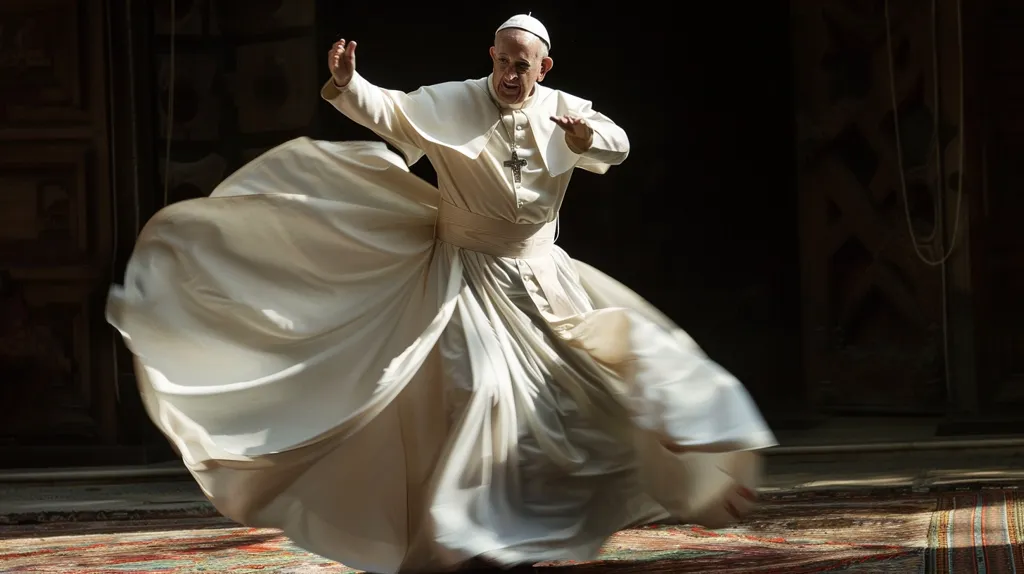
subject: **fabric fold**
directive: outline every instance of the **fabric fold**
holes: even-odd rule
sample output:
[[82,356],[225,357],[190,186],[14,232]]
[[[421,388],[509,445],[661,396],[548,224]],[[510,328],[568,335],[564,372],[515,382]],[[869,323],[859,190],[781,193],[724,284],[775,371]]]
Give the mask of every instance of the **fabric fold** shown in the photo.
[[[171,205],[154,216],[140,235],[122,285],[111,288],[106,314],[135,356],[140,391],[151,418],[172,443],[210,500],[226,516],[252,526],[280,528],[300,546],[355,568],[387,573],[444,570],[481,556],[503,564],[592,558],[609,535],[626,526],[661,519],[727,524],[733,509],[750,509],[741,492],[756,487],[761,466],[755,451],[775,442],[741,383],[704,355],[684,331],[630,289],[552,245],[550,217],[512,229],[513,221],[436,240],[439,208],[453,197],[410,174],[403,160],[380,144],[321,142],[300,138],[273,149],[226,179],[210,197]],[[544,247],[529,253],[514,251],[527,244]],[[494,250],[473,247],[484,236]]]

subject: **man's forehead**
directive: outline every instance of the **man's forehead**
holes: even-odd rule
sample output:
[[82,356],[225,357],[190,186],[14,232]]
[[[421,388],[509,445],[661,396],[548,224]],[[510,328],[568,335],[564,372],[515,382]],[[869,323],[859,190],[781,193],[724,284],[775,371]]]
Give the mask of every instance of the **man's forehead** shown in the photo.
[[507,57],[514,60],[529,63],[530,57],[530,53],[524,50],[520,51],[503,51],[499,50],[499,55]]
[[496,35],[496,47],[499,52],[510,54],[520,54],[524,57],[528,57],[532,53],[538,51],[541,40],[528,32],[520,30],[513,30],[503,30]]

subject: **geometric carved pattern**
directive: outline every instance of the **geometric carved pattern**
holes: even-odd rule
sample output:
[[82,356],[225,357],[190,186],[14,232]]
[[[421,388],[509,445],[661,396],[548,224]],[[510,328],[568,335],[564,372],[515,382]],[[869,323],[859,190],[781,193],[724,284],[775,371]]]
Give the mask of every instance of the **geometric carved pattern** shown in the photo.
[[160,199],[157,205],[208,195],[222,179],[251,159],[251,150],[269,148],[306,133],[314,124],[323,72],[320,55],[315,42],[315,0],[201,0],[179,1],[174,5],[175,71],[170,70],[171,10],[167,0],[152,3],[161,53],[156,56],[159,72],[157,165],[165,166],[164,150],[168,132],[169,80],[174,74],[174,110],[169,189],[164,197],[163,166],[155,190]]
[[[177,142],[182,140],[203,141],[212,141],[218,139],[223,101],[217,94],[216,83],[221,73],[217,61],[205,55],[185,54],[176,54],[174,65],[174,80],[173,139]],[[170,96],[169,91],[171,76],[170,57],[164,56],[158,59],[157,76],[159,99],[158,111],[160,122],[160,133],[167,133],[167,123],[170,118]]]
[[[4,409],[0,416],[0,443],[17,447],[45,444],[56,447],[117,442],[116,387],[111,375],[112,348],[108,330],[95,324],[108,282],[113,240],[112,186],[108,168],[107,84],[105,3],[82,0],[5,0],[0,3],[0,396]],[[12,463],[0,455],[0,467]]]
[[[917,259],[907,227],[894,132],[884,17],[881,1],[837,0],[810,3],[792,0],[798,119],[799,181],[801,209],[805,359],[812,395],[821,409],[890,412],[920,409],[940,410],[946,397],[941,323],[941,272]],[[957,126],[943,116],[938,130],[934,130],[932,46],[929,1],[891,2],[900,134],[914,235],[926,257],[932,260],[942,256],[941,228],[934,198],[951,177],[939,177],[934,138],[938,137],[945,160],[958,153]]]
[[68,56],[80,52],[79,41],[102,41],[89,34],[89,30],[80,30],[82,2],[51,0],[5,0],[0,9],[0,111],[0,121],[12,125],[28,123],[32,125],[87,121],[91,119],[88,107],[91,103],[82,85],[83,75],[80,58]]
[[238,112],[238,127],[244,133],[253,133],[300,129],[304,128],[310,124],[316,112],[319,100],[310,97],[309,87],[318,84],[321,63],[308,55],[316,50],[312,37],[305,37],[270,43],[262,43],[239,47],[236,52],[235,101]]
[[81,264],[89,254],[89,220],[88,207],[90,203],[87,181],[88,163],[86,155],[87,149],[80,146],[12,146],[0,146],[0,265],[29,264]]

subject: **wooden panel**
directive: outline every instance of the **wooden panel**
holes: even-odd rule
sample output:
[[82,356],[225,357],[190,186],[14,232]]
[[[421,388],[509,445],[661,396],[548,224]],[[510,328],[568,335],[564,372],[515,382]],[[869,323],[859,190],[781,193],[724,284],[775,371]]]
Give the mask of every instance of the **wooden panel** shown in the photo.
[[[168,122],[174,122],[173,138],[178,141],[213,141],[220,137],[220,124],[222,120],[222,98],[214,86],[221,81],[223,70],[216,60],[204,54],[176,54],[172,72],[170,55],[161,55],[157,61],[157,80],[159,88],[159,133],[168,133]],[[174,110],[169,109],[172,79],[174,88]]]
[[[942,276],[938,269],[923,263],[913,249],[915,240],[927,259],[942,257],[942,221],[935,203],[945,186],[936,184],[937,158],[956,151],[958,126],[951,108],[942,110],[942,125],[935,128],[930,3],[922,1],[892,3],[892,30],[897,64],[895,87],[890,86],[884,12],[881,3],[852,0],[791,1],[797,113],[805,372],[817,408],[827,412],[919,413],[944,411],[947,398],[942,325]],[[890,90],[895,89],[907,192],[902,186]],[[943,150],[937,153],[934,136],[941,129]]]
[[50,123],[64,121],[82,122],[90,119],[87,96],[82,89],[82,69],[78,58],[80,37],[79,20],[81,16],[79,3],[55,0],[29,1],[8,0],[3,3],[4,26],[0,41],[0,87],[4,101],[3,112],[6,123]]
[[238,96],[236,101],[239,129],[245,134],[252,134],[305,128],[312,122],[318,106],[317,102],[309,97],[310,87],[319,83],[320,77],[319,62],[310,56],[317,51],[312,37],[301,37],[275,42],[258,43],[239,47],[236,52],[237,71],[235,92]]
[[91,195],[95,188],[88,175],[95,172],[95,166],[91,166],[90,147],[83,145],[60,145],[30,144],[26,145],[0,145],[0,260],[7,265],[35,266],[48,265],[89,265],[91,225],[88,206],[104,203]]
[[[0,310],[0,398],[5,408],[0,420],[0,444],[12,447],[93,445],[112,444],[117,440],[116,389],[112,366],[112,337],[102,319],[103,296],[109,284],[113,236],[111,191],[108,162],[104,3],[81,0],[6,0],[0,4]],[[0,453],[0,466],[18,464]]]
[[[316,2],[312,0],[194,0],[176,5],[173,23],[167,1],[150,3],[159,47],[153,62],[156,72],[157,150],[158,206],[208,195],[224,178],[253,157],[253,150],[265,150],[310,131],[316,122],[319,89],[323,80],[315,30]],[[178,45],[187,45],[189,49],[176,51],[172,70],[169,48],[172,28]],[[171,141],[169,158],[165,152],[168,137]]]
[[103,423],[98,414],[105,409],[98,402],[103,400],[104,390],[96,388],[91,355],[92,314],[87,290],[51,282],[38,283],[14,280],[9,274],[0,275],[0,371],[3,375],[0,391],[0,399],[6,407],[4,416],[0,418],[0,443],[29,444],[59,441],[72,443],[97,442],[102,439]]

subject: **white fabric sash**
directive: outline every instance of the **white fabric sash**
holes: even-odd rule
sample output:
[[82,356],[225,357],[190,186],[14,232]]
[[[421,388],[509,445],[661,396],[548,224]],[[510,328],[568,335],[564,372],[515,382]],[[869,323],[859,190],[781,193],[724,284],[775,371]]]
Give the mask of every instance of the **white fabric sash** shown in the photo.
[[441,241],[457,247],[498,257],[510,257],[520,259],[528,259],[547,256],[554,243],[557,220],[541,224],[523,224],[482,216],[460,208],[446,201],[440,201],[436,226],[436,237]]

